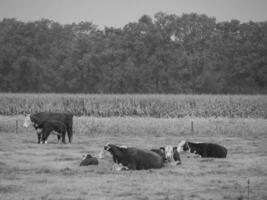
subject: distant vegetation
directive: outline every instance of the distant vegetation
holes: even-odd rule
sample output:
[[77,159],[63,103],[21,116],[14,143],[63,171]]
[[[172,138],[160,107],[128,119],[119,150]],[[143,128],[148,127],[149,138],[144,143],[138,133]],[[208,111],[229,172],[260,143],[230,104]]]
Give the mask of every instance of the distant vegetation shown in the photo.
[[[78,24],[69,24],[63,25],[47,19],[31,22],[22,22],[15,19],[3,19],[0,23],[0,92],[48,92],[81,93],[189,93],[198,94],[202,93],[243,94],[267,93],[267,22],[256,22],[240,23],[237,19],[229,22],[217,22],[215,18],[196,14],[185,14],[181,16],[157,13],[153,18],[144,14],[137,22],[127,24],[122,28],[107,27],[100,31],[92,22],[82,22]],[[142,110],[142,103],[140,108],[145,115],[159,115],[156,109]],[[85,110],[77,109],[83,113],[91,114],[95,110],[99,111],[98,115],[102,115],[101,108],[89,110],[85,105]],[[176,116],[181,114],[168,111],[166,115]],[[253,109],[245,112],[245,117],[255,112]],[[69,105],[69,101],[62,98],[63,105]],[[219,115],[236,115],[227,110],[225,114]],[[34,104],[38,106],[34,110],[43,109],[42,105]],[[204,111],[195,110],[197,115],[200,111],[201,115]],[[13,111],[4,107],[0,110],[8,109],[8,113]],[[161,100],[157,100],[157,105],[161,105]],[[239,103],[235,101],[233,108]],[[244,115],[242,110],[238,115]],[[185,112],[180,115],[187,114],[187,108]],[[122,112],[136,112],[127,110]],[[108,115],[105,110],[103,115]],[[75,108],[69,107],[77,112]],[[207,115],[211,114],[209,110]]]
[[201,117],[220,117],[267,118],[267,100],[266,95],[180,95],[105,95],[59,94],[9,94],[0,94],[0,115],[13,115],[43,111],[69,111],[79,116],[81,115],[102,117],[121,116],[158,117],[173,118],[190,116]]

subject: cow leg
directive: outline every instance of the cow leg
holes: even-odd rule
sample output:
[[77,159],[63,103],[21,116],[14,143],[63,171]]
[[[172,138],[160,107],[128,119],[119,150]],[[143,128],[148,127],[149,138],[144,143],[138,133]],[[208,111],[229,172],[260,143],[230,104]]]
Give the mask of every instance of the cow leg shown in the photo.
[[67,127],[67,131],[69,142],[70,144],[72,142],[72,138],[73,134],[72,129],[72,125],[71,127]]
[[42,141],[43,129],[40,129],[38,128],[36,129],[37,133],[38,144],[40,144]]
[[62,143],[65,144],[66,144],[66,142],[65,138],[66,132],[63,132],[62,135]]
[[53,130],[54,129],[44,128],[42,134],[42,142],[45,144],[47,144],[47,141],[48,137]]
[[38,143],[39,145],[41,142],[41,133],[37,133]]
[[58,141],[57,143],[59,144],[61,139],[61,136],[59,134],[57,135]]

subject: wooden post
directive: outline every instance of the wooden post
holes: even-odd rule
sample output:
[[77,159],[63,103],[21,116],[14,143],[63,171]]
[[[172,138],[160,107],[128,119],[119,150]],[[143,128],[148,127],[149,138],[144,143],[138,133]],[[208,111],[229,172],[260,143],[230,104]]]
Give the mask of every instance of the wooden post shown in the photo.
[[194,129],[193,120],[191,120],[191,133],[194,133]]
[[248,179],[247,181],[248,185],[248,200],[250,199],[249,195],[250,191],[249,190],[250,190],[249,186],[250,184],[250,180]]
[[18,131],[18,120],[16,120],[16,131],[15,129],[17,135]]

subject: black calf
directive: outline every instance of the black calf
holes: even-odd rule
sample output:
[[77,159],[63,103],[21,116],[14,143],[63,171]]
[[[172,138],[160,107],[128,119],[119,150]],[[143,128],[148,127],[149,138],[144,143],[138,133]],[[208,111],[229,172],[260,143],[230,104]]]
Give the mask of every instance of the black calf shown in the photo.
[[97,165],[98,165],[98,161],[96,157],[92,157],[90,154],[86,154],[84,155],[83,156],[83,160],[81,161],[80,166]]
[[38,133],[38,143],[40,140],[39,138],[41,137],[41,141],[44,143],[46,142],[48,137],[52,131],[55,131],[58,138],[58,143],[62,138],[62,143],[66,143],[65,140],[65,135],[67,131],[65,124],[60,121],[52,120],[46,120],[48,121],[44,121],[42,124],[38,125],[37,130],[40,129],[42,129],[42,131],[39,135]]

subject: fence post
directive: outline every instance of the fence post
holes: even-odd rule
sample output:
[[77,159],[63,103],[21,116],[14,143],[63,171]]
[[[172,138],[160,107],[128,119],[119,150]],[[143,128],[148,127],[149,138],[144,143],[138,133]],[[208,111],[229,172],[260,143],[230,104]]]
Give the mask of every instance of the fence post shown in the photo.
[[249,187],[250,183],[250,179],[247,180],[248,186],[248,200],[250,199],[250,195],[249,197],[250,193],[250,188]]
[[191,133],[194,133],[194,129],[193,120],[191,120]]
[[17,135],[18,131],[18,120],[16,118],[16,131],[15,129]]

